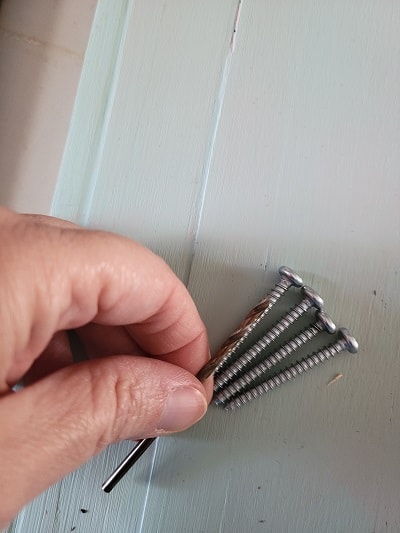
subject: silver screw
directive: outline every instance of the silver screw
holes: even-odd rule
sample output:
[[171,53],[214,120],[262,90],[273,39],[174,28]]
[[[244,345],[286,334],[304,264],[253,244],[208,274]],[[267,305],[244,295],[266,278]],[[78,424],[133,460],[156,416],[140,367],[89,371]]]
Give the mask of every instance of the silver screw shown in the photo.
[[227,387],[219,391],[214,400],[217,405],[223,405],[232,400],[234,396],[243,393],[244,390],[250,386],[253,386],[254,382],[276,365],[289,356],[296,350],[309,341],[322,331],[326,331],[331,334],[336,333],[336,326],[330,316],[323,311],[317,311],[316,316],[316,322],[302,331],[297,335],[291,339],[271,355],[241,376]]
[[271,291],[255,308],[251,310],[239,326],[230,336],[217,353],[216,355],[222,354],[223,358],[216,357],[215,360],[213,372],[217,375],[223,371],[223,369],[227,367],[235,352],[255,328],[290,287],[294,286],[299,288],[303,286],[303,280],[295,271],[285,266],[279,267],[280,280]]
[[225,388],[229,383],[241,373],[242,369],[251,365],[255,358],[284,332],[288,328],[311,308],[321,309],[323,305],[323,300],[319,294],[307,285],[302,288],[303,297],[302,301],[291,309],[262,337],[250,348],[219,375],[215,377],[214,390],[216,393],[221,389]]
[[319,351],[314,353],[289,367],[283,371],[274,376],[250,390],[243,393],[229,402],[225,407],[226,410],[233,410],[240,407],[263,394],[280,386],[286,382],[310,370],[310,369],[331,358],[343,351],[347,351],[354,354],[358,352],[358,343],[346,328],[340,328],[339,333],[340,337],[336,342],[326,346]]

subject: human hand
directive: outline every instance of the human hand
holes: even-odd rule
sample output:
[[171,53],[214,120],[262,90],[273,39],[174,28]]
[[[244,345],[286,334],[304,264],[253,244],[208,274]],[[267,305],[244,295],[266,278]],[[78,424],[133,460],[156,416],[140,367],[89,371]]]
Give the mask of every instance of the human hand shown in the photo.
[[[208,359],[209,351],[205,328],[187,291],[163,260],[145,248],[129,240],[109,233],[87,231],[66,222],[48,217],[21,215],[0,209],[0,485],[0,527],[8,522],[21,507],[46,488],[111,443],[127,438],[138,439],[183,430],[197,421],[205,414],[212,392],[212,383],[203,386],[194,376]],[[66,330],[76,330],[89,360],[74,364]],[[11,387],[23,378],[25,386],[20,392],[12,392]]]

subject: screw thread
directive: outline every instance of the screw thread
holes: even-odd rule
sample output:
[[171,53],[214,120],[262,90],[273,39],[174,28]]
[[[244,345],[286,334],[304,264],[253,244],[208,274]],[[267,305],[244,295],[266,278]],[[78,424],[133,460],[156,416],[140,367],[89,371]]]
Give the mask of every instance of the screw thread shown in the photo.
[[232,400],[233,397],[241,393],[256,380],[260,378],[272,368],[290,355],[296,350],[316,336],[324,328],[318,320],[316,323],[306,328],[282,346],[275,352],[264,360],[252,368],[229,385],[221,390],[216,394],[214,402],[219,405],[224,404]]
[[232,380],[238,376],[242,369],[249,366],[259,354],[269,346],[273,342],[288,328],[297,320],[308,311],[313,304],[308,298],[304,298],[300,303],[290,309],[288,313],[281,318],[276,324],[247,351],[232,363],[222,372],[216,377],[215,381],[214,390],[217,391],[226,387]]
[[277,302],[292,285],[290,281],[285,278],[281,278],[280,280],[271,291],[269,295],[269,298],[271,306],[275,305]]
[[[216,376],[224,371],[224,369],[228,367],[235,353],[255,328],[264,318],[268,314],[271,309],[292,285],[292,284],[287,278],[281,278],[280,280],[271,291],[247,316],[239,327],[232,333],[227,342],[232,341],[232,344],[223,359],[216,368],[214,374]],[[248,319],[253,313],[256,317],[249,321]]]
[[242,406],[265,393],[279,387],[285,383],[302,374],[307,372],[315,366],[328,360],[346,349],[346,345],[343,340],[339,340],[334,343],[329,345],[294,364],[262,383],[231,400],[225,407],[226,410],[234,410]]

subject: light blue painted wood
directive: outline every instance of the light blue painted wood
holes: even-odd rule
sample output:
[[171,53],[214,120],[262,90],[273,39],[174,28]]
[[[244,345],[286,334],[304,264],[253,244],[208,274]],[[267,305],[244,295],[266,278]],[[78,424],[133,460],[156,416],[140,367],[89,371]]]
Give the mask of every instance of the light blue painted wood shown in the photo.
[[[345,3],[306,2],[266,3],[261,0],[244,5],[238,29],[236,47],[219,128],[189,286],[216,346],[262,293],[279,264],[287,263],[300,269],[306,279],[326,297],[328,309],[341,323],[350,325],[361,342],[360,358],[342,357],[229,418],[213,411],[206,419],[204,430],[211,442],[179,455],[177,462],[160,478],[178,480],[175,470],[190,473],[184,487],[194,500],[175,490],[166,491],[155,474],[146,515],[146,531],[178,530],[231,531],[398,531],[400,527],[399,494],[400,482],[400,420],[394,406],[400,373],[398,319],[400,241],[399,237],[400,157],[397,141],[400,137],[399,58],[399,9],[392,4],[390,9],[371,3],[346,8]],[[330,387],[326,384],[339,372],[344,378]],[[177,516],[177,509],[184,504],[185,511]]]
[[[227,61],[231,56],[231,43],[238,3],[227,0],[216,3],[209,0],[197,5],[175,1],[163,2],[119,2],[116,7],[101,1],[97,11],[52,210],[52,214],[94,227],[103,227],[130,235],[142,240],[165,257],[183,279],[188,278],[191,265],[194,239],[197,231],[210,160],[210,153],[222,102],[219,97],[224,88]],[[104,475],[111,472],[127,451],[129,442],[113,448],[58,484],[47,492],[46,505],[57,510],[51,515],[42,514],[43,500],[33,503],[17,520],[15,527],[22,531],[27,526],[44,530],[70,531],[73,527],[87,527],[93,531],[139,531],[147,508],[146,503],[157,447],[143,457],[134,485],[126,484],[119,488],[117,498],[112,500],[100,490]],[[114,206],[105,218],[98,206],[103,200]],[[117,207],[121,196],[128,201],[121,209]],[[80,508],[90,509],[82,515]],[[160,442],[159,449],[169,444]]]
[[[326,2],[319,0],[275,2],[209,2],[134,2],[122,17],[111,23],[109,48],[118,41],[118,69],[109,83],[96,70],[88,83],[99,40],[95,26],[53,209],[55,213],[97,227],[105,227],[136,237],[160,252],[186,281],[206,323],[214,349],[274,281],[276,267],[283,262],[297,268],[307,281],[324,295],[329,313],[352,329],[362,344],[359,358],[343,356],[231,415],[212,408],[205,419],[186,433],[162,440],[112,494],[105,497],[97,487],[130,443],[111,448],[27,507],[16,523],[16,530],[59,531],[131,531],[146,532],[193,531],[237,533],[258,531],[395,532],[400,531],[400,421],[397,391],[400,377],[400,334],[398,329],[400,276],[400,152],[397,145],[400,137],[400,5],[396,1]],[[90,103],[97,80],[109,103],[107,120],[97,122],[97,113],[103,113],[96,98]],[[82,124],[83,108],[94,118]],[[327,385],[338,372],[344,375],[340,381]],[[80,169],[85,169],[83,180],[73,178]],[[126,27],[122,41],[116,28]],[[99,2],[99,14],[106,8],[106,2]],[[82,516],[80,507],[91,510]]]
[[97,177],[105,135],[115,99],[116,86],[118,82],[127,31],[133,2],[129,0],[115,0],[112,5],[105,1],[99,1],[96,11],[78,91],[57,186],[55,192],[51,211],[58,216],[84,224],[87,220],[87,207],[91,200]]
[[[191,280],[189,286],[206,320],[212,338],[221,341],[233,325],[232,314],[255,302],[262,294],[265,264],[269,274],[282,262],[298,267],[308,281],[325,296],[328,310],[343,324],[350,325],[361,342],[360,358],[343,357],[288,386],[231,418],[219,419],[220,442],[212,448],[221,463],[213,464],[213,479],[208,478],[211,494],[218,499],[220,513],[214,512],[210,530],[216,530],[216,517],[222,514],[221,531],[378,531],[399,531],[400,523],[398,492],[400,485],[400,422],[396,400],[400,373],[399,300],[399,263],[400,133],[399,8],[397,4],[354,3],[350,8],[344,3],[304,2],[265,3],[260,0],[244,6],[238,32],[236,50],[224,103]],[[170,496],[162,507],[164,524],[172,523],[176,504]],[[327,383],[339,372],[344,378],[328,388]],[[149,511],[149,532],[156,520]],[[217,424],[210,416],[205,423]],[[198,500],[206,498],[204,490]]]
[[[200,4],[173,2],[132,2],[118,53],[109,58],[118,64],[112,72],[113,79],[104,78],[100,87],[108,96],[102,99],[108,103],[88,118],[88,110],[97,109],[90,101],[93,90],[93,65],[98,62],[97,31],[93,38],[94,44],[89,49],[87,62],[92,68],[83,74],[81,97],[78,101],[54,202],[53,213],[95,227],[102,226],[135,237],[166,257],[183,279],[188,279],[192,252],[192,244],[196,233],[207,176],[210,150],[220,107],[219,92],[224,83],[226,58],[230,57],[229,50],[238,3],[226,0],[216,6],[210,1]],[[73,177],[79,174],[79,150],[89,144],[89,160],[84,156],[86,173],[79,180]],[[101,206],[104,201],[111,206],[105,221]],[[118,19],[113,25],[119,28],[124,25]],[[123,204],[119,203],[122,196],[128,200]],[[115,30],[109,38],[114,42]],[[175,198],[173,206],[168,198]]]

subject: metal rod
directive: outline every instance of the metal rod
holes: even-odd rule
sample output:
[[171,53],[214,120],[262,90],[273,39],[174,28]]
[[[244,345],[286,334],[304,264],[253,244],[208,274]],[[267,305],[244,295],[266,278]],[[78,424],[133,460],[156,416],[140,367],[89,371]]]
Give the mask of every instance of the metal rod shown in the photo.
[[[282,266],[279,270],[281,278],[269,295],[268,295],[247,314],[245,318],[234,332],[220,348],[217,352],[202,368],[198,373],[197,377],[201,382],[205,381],[217,371],[220,369],[221,365],[231,358],[234,353],[253,330],[260,321],[264,318],[271,308],[291,286],[295,286],[299,287],[303,285],[302,279],[293,271],[287,267]],[[102,485],[102,489],[108,494],[122,478],[156,439],[157,437],[140,440],[137,445]]]
[[102,485],[102,490],[109,494],[116,485],[125,475],[141,456],[150,446],[156,439],[156,437],[139,440],[135,447],[123,461],[114,471],[107,479]]
[[[158,437],[153,437],[140,440],[134,448],[114,471],[105,481],[102,485],[102,490],[107,493],[110,493],[116,485],[134,465],[143,454]],[[204,366],[197,375],[198,379],[203,382],[213,374],[215,368],[210,368],[209,364],[210,360]]]

